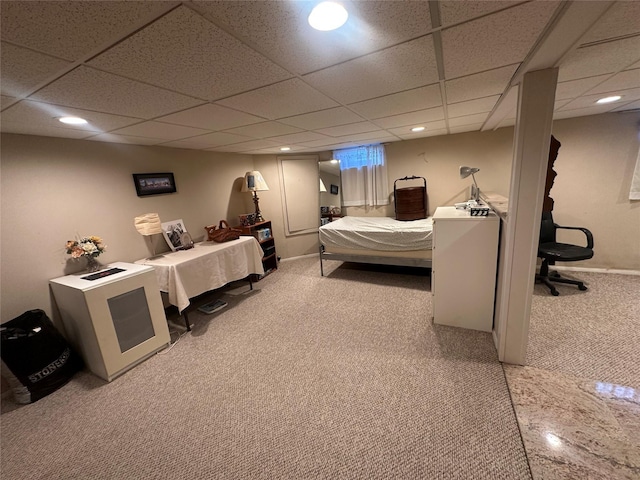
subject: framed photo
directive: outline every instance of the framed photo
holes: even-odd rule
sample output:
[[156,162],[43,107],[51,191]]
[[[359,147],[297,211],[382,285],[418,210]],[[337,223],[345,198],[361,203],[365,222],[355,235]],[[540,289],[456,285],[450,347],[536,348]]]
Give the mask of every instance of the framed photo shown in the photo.
[[166,222],[162,222],[162,229],[164,237],[172,251],[183,250],[188,245],[183,245],[183,238],[187,237],[184,233],[188,233],[185,227],[182,219]]
[[136,190],[138,196],[143,196],[161,194],[176,192],[176,186],[173,173],[143,173],[141,174],[132,174]]
[[337,185],[331,184],[330,187],[330,193],[336,195],[337,195],[339,191],[339,187]]

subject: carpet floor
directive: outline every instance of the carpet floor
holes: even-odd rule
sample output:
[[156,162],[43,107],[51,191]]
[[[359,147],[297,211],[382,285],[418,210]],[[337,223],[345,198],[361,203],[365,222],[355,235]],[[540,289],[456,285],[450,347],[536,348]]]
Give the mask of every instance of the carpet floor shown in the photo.
[[2,477],[9,479],[180,479],[184,478],[243,479],[531,479],[531,475],[503,371],[489,334],[432,324],[429,277],[422,271],[376,268],[329,262],[321,278],[317,256],[281,262],[279,270],[256,284],[250,293],[246,284],[235,284],[198,299],[202,304],[220,297],[230,304],[211,316],[192,311],[193,332],[184,335],[179,319],[172,319],[174,344],[108,384],[84,370],[61,389],[31,405],[19,406],[4,398],[0,424]]

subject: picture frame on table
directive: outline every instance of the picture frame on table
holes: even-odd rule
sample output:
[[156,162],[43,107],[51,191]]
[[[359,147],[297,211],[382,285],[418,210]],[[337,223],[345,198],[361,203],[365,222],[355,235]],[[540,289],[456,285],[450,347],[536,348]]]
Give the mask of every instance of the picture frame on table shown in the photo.
[[178,219],[167,222],[162,222],[162,230],[164,238],[171,249],[173,251],[183,250],[191,247],[194,244],[190,241],[190,237],[184,224],[182,219]]
[[137,194],[139,197],[151,195],[173,193],[177,192],[174,174],[170,172],[166,172],[162,173],[136,173],[132,174]]

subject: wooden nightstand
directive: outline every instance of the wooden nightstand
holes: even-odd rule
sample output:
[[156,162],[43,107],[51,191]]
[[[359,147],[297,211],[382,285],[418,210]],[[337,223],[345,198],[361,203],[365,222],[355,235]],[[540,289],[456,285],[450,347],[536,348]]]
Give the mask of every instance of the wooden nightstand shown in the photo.
[[276,270],[278,267],[278,260],[272,228],[270,221],[263,221],[252,225],[239,227],[242,231],[244,235],[254,236],[258,241],[263,249],[264,255],[262,262],[265,273],[262,275],[251,274],[252,281],[257,281]]

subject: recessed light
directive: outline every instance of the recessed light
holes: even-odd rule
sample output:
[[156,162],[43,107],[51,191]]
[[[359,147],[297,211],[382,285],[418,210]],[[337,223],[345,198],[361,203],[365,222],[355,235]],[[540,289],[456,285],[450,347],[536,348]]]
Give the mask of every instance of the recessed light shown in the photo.
[[66,117],[60,117],[58,120],[63,123],[73,125],[82,125],[87,123],[87,120],[84,119],[79,117],[68,116]]
[[340,161],[336,159],[332,159],[331,158],[330,163],[335,164],[339,162]]
[[334,30],[342,26],[348,20],[348,13],[344,7],[338,3],[328,1],[315,5],[308,18],[308,22],[315,30],[326,31]]
[[596,103],[599,104],[603,104],[615,102],[621,99],[621,96],[615,95],[617,96],[612,96],[599,99]]
[[281,147],[280,150],[283,151],[288,151],[292,149],[289,147]]
[[417,127],[411,128],[412,133],[413,132],[420,132],[425,130],[425,127],[421,126],[419,127]]

